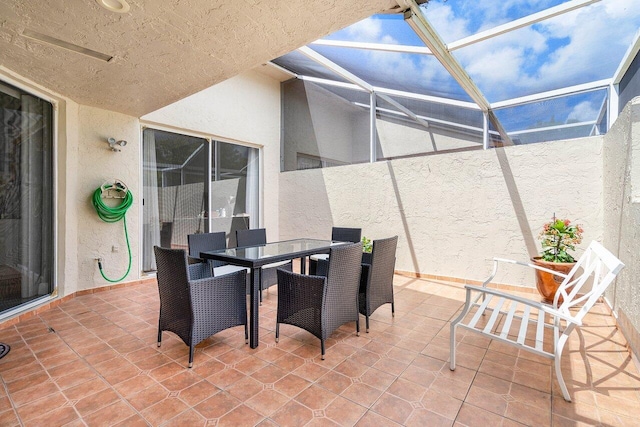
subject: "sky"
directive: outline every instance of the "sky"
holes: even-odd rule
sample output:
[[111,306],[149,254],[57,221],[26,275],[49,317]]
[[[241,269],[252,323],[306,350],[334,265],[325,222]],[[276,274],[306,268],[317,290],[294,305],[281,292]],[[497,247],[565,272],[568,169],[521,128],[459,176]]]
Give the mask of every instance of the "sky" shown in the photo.
[[[613,77],[622,59],[640,28],[640,0],[602,0],[586,7],[453,51],[455,57],[491,103]],[[375,85],[464,100],[470,99],[441,64],[430,55],[408,54],[310,45],[310,47]],[[427,19],[445,42],[449,43],[564,2],[559,0],[508,0],[480,2],[476,0],[433,0],[421,7]],[[332,34],[327,39],[419,46],[425,46],[399,15],[377,15]],[[588,95],[554,103],[555,107],[564,110],[553,115],[556,121],[593,120],[600,110],[601,96]]]

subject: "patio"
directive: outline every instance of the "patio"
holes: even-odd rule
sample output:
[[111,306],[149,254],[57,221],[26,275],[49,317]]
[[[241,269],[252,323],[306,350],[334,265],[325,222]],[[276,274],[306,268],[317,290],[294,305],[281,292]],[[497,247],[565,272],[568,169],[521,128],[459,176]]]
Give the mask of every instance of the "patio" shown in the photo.
[[319,340],[302,330],[282,325],[280,343],[274,343],[275,316],[277,301],[275,290],[266,293],[261,310],[261,345],[253,351],[244,342],[241,326],[218,334],[199,345],[192,370],[186,368],[188,348],[171,333],[165,333],[161,349],[156,347],[158,309],[159,303],[156,283],[141,284],[78,296],[22,322],[0,330],[0,341],[11,344],[11,352],[0,361],[0,376],[3,386],[0,398],[0,426],[26,425],[104,425],[219,425],[303,425],[414,426],[457,425],[485,426],[512,425],[560,426],[569,425],[637,425],[637,409],[640,402],[640,376],[605,304],[599,302],[586,319],[585,326],[572,336],[565,355],[563,371],[574,402],[566,403],[555,384],[552,366],[543,360],[459,331],[458,367],[454,373],[448,369],[449,322],[463,305],[463,284],[395,275],[396,318],[391,317],[389,305],[381,307],[372,318],[371,333],[355,337],[353,324],[344,325],[328,342],[326,360],[320,361]]

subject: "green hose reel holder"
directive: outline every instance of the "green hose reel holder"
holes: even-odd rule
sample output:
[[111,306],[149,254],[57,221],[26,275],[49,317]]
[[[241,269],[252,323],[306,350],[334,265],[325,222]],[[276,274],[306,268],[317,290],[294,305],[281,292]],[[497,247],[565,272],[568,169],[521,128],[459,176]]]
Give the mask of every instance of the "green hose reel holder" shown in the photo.
[[[127,270],[123,276],[117,279],[111,279],[106,276],[103,271],[102,259],[98,257],[98,268],[103,278],[109,282],[113,283],[122,281],[129,273],[132,265],[132,257],[125,214],[131,206],[133,202],[133,195],[122,181],[116,179],[113,181],[107,181],[94,191],[92,198],[92,203],[100,219],[105,222],[112,223],[123,221],[128,253],[128,265]],[[115,206],[110,206],[104,203],[105,199],[121,199],[120,205]]]

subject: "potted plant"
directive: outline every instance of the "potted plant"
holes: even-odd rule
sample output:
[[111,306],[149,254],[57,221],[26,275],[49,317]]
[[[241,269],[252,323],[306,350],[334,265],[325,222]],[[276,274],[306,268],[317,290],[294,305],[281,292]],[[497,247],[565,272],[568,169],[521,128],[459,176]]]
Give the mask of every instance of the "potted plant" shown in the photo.
[[[575,264],[575,258],[567,251],[571,250],[574,251],[576,245],[581,243],[583,230],[582,225],[573,225],[569,219],[557,219],[554,214],[552,221],[545,223],[539,237],[543,250],[541,256],[532,258],[532,262],[537,265],[545,268],[565,274],[569,273]],[[563,282],[564,278],[544,271],[536,270],[536,287],[546,303],[552,303],[559,285]]]
[[363,236],[361,240],[363,249],[362,262],[367,264],[371,264],[371,257],[372,247],[373,243],[372,240],[367,238],[368,237]]

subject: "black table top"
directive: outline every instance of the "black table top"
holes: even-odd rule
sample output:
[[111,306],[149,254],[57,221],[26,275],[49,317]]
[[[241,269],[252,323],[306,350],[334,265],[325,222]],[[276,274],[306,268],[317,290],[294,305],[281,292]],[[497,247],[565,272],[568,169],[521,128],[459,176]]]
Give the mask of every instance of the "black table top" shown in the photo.
[[270,263],[302,257],[318,253],[328,253],[331,247],[337,245],[346,244],[343,242],[333,242],[329,240],[323,240],[303,238],[270,243],[262,245],[248,247],[232,248],[217,251],[201,252],[200,255],[203,258],[223,261],[237,265],[254,268],[263,266]]

